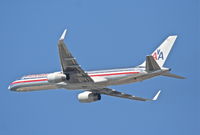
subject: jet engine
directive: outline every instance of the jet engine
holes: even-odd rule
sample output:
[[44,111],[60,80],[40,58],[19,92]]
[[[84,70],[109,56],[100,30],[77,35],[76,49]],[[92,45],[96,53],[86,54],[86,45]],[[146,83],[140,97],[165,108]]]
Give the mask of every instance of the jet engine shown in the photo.
[[52,73],[47,75],[48,82],[53,83],[58,83],[66,80],[66,75],[61,73],[57,73],[59,72],[55,73]]
[[78,96],[78,100],[83,103],[86,103],[93,102],[97,101],[101,99],[101,95],[99,93],[89,92],[91,91],[86,91],[84,92],[79,94]]

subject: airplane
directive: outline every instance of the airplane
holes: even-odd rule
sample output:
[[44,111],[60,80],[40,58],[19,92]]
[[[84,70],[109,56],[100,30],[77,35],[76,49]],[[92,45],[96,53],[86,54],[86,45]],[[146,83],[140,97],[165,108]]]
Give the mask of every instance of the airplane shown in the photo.
[[180,79],[184,79],[184,77],[173,74],[168,71],[172,70],[163,66],[178,35],[169,36],[151,55],[146,56],[146,60],[141,64],[135,67],[127,68],[113,69],[93,71],[84,71],[73,56],[69,50],[66,46],[64,42],[67,30],[65,29],[58,42],[59,55],[61,66],[61,71],[50,73],[40,74],[28,75],[21,77],[21,79],[15,81],[10,84],[8,88],[12,91],[22,92],[29,91],[56,89],[81,90],[85,91],[77,95],[77,97],[80,102],[84,103],[88,103],[97,101],[101,100],[101,94],[128,99],[142,101],[153,101],[157,100],[159,95],[161,91],[159,90],[152,99],[140,97],[128,94],[123,93],[107,87],[109,86],[126,84],[138,82],[158,76],[164,76],[176,78]]

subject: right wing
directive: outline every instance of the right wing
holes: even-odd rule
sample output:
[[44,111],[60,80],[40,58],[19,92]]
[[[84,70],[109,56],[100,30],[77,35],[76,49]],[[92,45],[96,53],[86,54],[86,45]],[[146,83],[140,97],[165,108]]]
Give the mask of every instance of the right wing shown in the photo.
[[159,96],[161,91],[158,91],[156,95],[151,99],[139,97],[132,95],[127,94],[120,92],[117,91],[113,89],[108,88],[104,88],[100,89],[92,90],[93,93],[94,91],[98,93],[107,95],[112,96],[123,98],[131,99],[132,100],[147,101],[153,101],[157,100],[158,96]]
[[64,42],[64,40],[66,33],[67,29],[66,31],[66,28],[59,40],[58,45],[60,59],[62,70],[63,73],[67,75],[69,82],[74,83],[89,82],[93,82],[92,78],[86,73],[82,69],[70,52],[67,48]]

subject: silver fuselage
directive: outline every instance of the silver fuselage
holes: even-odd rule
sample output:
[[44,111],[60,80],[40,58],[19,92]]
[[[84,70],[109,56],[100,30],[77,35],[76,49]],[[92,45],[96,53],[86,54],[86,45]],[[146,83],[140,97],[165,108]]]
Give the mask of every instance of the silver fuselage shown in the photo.
[[10,84],[9,89],[10,89],[14,91],[32,91],[36,90],[55,89],[60,89],[78,90],[83,89],[81,90],[94,89],[107,87],[113,85],[118,85],[132,83],[145,80],[153,77],[158,76],[165,72],[170,71],[167,68],[159,70],[152,72],[147,72],[145,71],[145,67],[136,67],[134,68],[126,68],[116,69],[106,70],[90,71],[86,71],[87,74],[92,78],[94,82],[71,83],[67,81],[63,81],[58,83],[50,83],[47,78],[48,74],[41,74],[31,75],[25,76],[20,79],[15,81]]

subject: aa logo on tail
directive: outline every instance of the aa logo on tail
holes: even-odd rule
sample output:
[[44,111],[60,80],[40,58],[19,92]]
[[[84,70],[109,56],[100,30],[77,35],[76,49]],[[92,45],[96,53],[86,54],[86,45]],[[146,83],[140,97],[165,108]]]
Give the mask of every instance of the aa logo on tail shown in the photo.
[[151,55],[153,56],[155,60],[159,60],[160,59],[164,60],[164,57],[163,52],[159,49],[158,49]]

